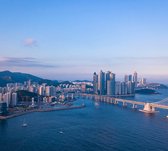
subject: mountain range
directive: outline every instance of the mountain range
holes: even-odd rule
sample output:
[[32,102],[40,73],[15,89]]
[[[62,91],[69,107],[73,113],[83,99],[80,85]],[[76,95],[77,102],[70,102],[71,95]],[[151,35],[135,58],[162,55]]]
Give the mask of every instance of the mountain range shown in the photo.
[[59,84],[60,83],[56,80],[50,80],[41,78],[30,74],[17,72],[6,71],[2,71],[1,73],[0,71],[0,85],[1,87],[6,86],[7,83],[23,83],[25,81],[31,80],[32,82],[36,82],[40,84],[43,83],[47,83],[47,85],[53,85],[55,86]]

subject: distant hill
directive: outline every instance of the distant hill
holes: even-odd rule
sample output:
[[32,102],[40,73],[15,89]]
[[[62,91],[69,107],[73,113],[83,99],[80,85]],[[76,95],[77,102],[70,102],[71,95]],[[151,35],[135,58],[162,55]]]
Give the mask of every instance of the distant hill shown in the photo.
[[58,81],[54,80],[56,81],[49,80],[47,79],[43,79],[33,75],[24,73],[17,72],[3,71],[1,72],[0,73],[0,86],[6,86],[7,83],[23,83],[25,81],[31,80],[32,82],[36,82],[40,84],[43,83],[47,83],[49,85],[56,85],[54,86],[58,85]]
[[158,83],[150,83],[146,85],[147,87],[157,89],[168,89],[168,87],[166,85]]
[[85,80],[76,80],[74,81],[72,82],[91,82],[93,81]]
[[73,85],[73,83],[68,81],[62,81],[58,83],[62,84],[66,84]]

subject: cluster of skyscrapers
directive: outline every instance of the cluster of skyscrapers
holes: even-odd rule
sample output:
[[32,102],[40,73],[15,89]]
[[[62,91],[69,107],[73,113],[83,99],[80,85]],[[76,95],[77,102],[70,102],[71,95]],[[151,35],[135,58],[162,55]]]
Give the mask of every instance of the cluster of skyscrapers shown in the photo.
[[116,81],[116,75],[113,73],[109,71],[107,72],[106,73],[101,70],[99,74],[99,75],[95,72],[94,71],[93,78],[93,90],[95,94],[104,95],[114,96],[123,95],[127,95],[134,94],[135,90],[135,87],[137,87],[137,80],[138,80],[137,76],[137,72],[136,72],[132,75],[125,75],[124,80],[125,81]]

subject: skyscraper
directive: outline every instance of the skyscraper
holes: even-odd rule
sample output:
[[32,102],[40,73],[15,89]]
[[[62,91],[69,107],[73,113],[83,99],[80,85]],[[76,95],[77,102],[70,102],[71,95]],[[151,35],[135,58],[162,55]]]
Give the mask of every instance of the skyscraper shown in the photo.
[[120,80],[119,82],[118,80],[115,84],[115,95],[121,95],[122,93],[122,89]]
[[98,77],[98,90],[100,95],[104,95],[105,93],[105,73],[101,70]]
[[17,93],[12,93],[11,106],[16,106],[17,104]]
[[98,74],[97,76],[96,72],[94,72],[93,77],[93,90],[95,94],[98,94]]
[[128,75],[125,75],[124,77],[124,81],[125,83],[128,82]]
[[56,90],[55,86],[50,86],[49,89],[49,96],[55,96],[56,94]]
[[7,104],[7,107],[9,107],[11,98],[11,94],[12,93],[8,92],[4,94],[3,97],[4,102],[8,103]]
[[126,82],[130,81],[134,81],[132,79],[132,75],[125,75],[124,80],[124,82],[128,83]]
[[135,87],[137,87],[138,77],[138,76],[137,72],[134,72],[133,79],[134,84],[135,82]]
[[111,72],[108,72],[106,75],[106,85],[107,95],[115,95],[115,74]]
[[134,81],[132,79],[132,75],[128,75],[128,81]]
[[40,86],[38,90],[38,93],[41,95],[45,96],[45,87],[44,86]]
[[106,71],[105,78],[105,92],[107,95],[107,82],[110,80],[110,76],[111,72],[109,70],[107,73]]
[[50,96],[50,86],[46,86],[46,91],[45,89],[46,93],[46,96]]
[[121,89],[122,93],[121,91],[122,95],[126,95],[127,93],[127,86],[125,82],[121,82]]
[[140,81],[141,86],[142,85],[146,85],[146,83],[147,83],[145,78],[142,78]]
[[53,86],[46,86],[46,96],[55,96],[56,94],[56,88]]
[[135,83],[130,81],[129,81],[127,83],[127,93],[130,94],[134,94],[135,88]]
[[106,95],[112,96],[117,95],[121,95],[134,94],[135,88],[135,81],[137,84],[137,74],[135,71],[134,75],[128,74],[130,75],[125,75],[124,80],[124,82],[118,81],[116,82],[115,78],[115,74],[109,71],[107,72],[106,73],[101,70],[99,74],[99,77],[94,71],[93,78],[93,86],[94,92],[95,94]]

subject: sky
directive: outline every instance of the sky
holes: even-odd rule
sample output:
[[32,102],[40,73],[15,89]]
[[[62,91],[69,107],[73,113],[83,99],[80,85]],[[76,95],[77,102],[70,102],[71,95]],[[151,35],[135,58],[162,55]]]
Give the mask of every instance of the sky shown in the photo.
[[118,77],[122,77],[126,74],[131,74],[137,70],[139,77],[145,77],[150,80],[157,81],[168,82],[168,1],[166,0],[0,0],[0,71],[7,70],[15,72],[21,72],[33,74],[44,78],[61,80],[92,79],[92,75],[94,71],[98,72],[102,69],[104,71],[113,71]]

